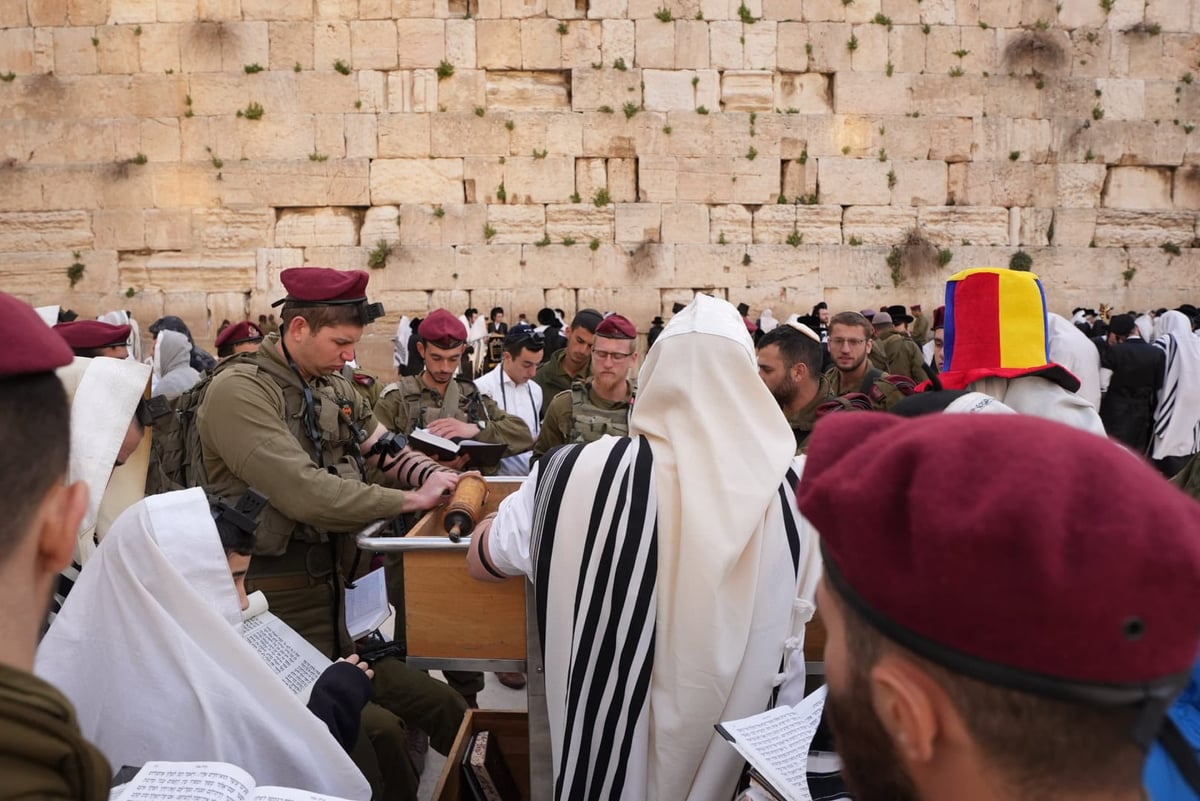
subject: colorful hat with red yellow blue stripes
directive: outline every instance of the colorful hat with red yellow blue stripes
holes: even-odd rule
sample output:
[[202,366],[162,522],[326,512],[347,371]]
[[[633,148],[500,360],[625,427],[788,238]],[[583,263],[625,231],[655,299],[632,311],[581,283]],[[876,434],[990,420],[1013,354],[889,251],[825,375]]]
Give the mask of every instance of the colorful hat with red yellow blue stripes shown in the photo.
[[1049,360],[1049,332],[1044,291],[1038,276],[1030,272],[993,268],[978,268],[961,271],[950,277],[947,284],[944,338],[945,369],[939,376],[945,389],[963,389],[973,382],[988,377],[1013,378],[1027,376],[1039,376],[1075,392],[1081,384],[1066,368]]

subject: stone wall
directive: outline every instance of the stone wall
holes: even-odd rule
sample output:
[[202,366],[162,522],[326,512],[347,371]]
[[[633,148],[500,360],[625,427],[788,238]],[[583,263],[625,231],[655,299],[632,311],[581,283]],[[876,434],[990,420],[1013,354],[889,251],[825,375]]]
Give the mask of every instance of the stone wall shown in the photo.
[[1030,253],[1056,310],[1108,302],[1120,310],[1200,300],[1197,212],[1200,200],[1200,0],[717,0],[6,0],[0,4],[0,287],[37,303],[61,303],[88,315],[124,306],[146,322],[167,311],[183,316],[207,342],[221,319],[256,315],[281,294],[278,271],[303,264],[372,269],[372,293],[391,313],[374,334],[383,344],[399,314],[497,305],[531,314],[543,305],[621,310],[642,326],[697,288],[786,314],[824,299],[837,308],[938,301],[945,276],[965,266],[1006,265],[1018,248]]

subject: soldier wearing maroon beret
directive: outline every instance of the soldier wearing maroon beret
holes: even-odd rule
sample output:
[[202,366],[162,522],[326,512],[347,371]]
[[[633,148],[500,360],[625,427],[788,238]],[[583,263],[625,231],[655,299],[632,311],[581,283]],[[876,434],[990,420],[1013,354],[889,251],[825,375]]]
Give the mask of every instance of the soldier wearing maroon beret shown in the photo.
[[[1196,601],[1200,578],[1200,505],[1163,481],[1152,469],[1111,442],[1051,421],[1020,415],[952,415],[903,420],[880,415],[837,415],[815,431],[798,494],[799,509],[820,532],[826,572],[816,598],[829,634],[825,654],[829,692],[826,709],[852,796],[858,801],[990,799],[1143,799],[1142,774],[1148,748],[1156,740],[1182,742],[1164,711],[1188,680],[1200,643]],[[1002,471],[979,472],[980,465],[1003,465]],[[1195,762],[1186,743],[1179,752]],[[922,464],[919,479],[909,465]]]
[[226,358],[236,353],[257,351],[265,335],[259,326],[249,321],[242,321],[226,327],[216,338],[215,344],[218,358]]
[[[233,503],[251,486],[271,499],[257,528],[255,552],[246,580],[247,590],[264,592],[274,612],[330,658],[348,656],[357,648],[346,630],[342,605],[346,584],[371,561],[356,558],[355,532],[375,520],[434,507],[457,483],[458,476],[389,438],[353,385],[341,374],[368,324],[384,312],[366,299],[367,272],[295,267],[279,274],[287,296],[273,305],[282,305],[280,333],[266,335],[257,352],[219,364],[195,415],[209,491]],[[444,753],[450,748],[467,706],[452,689],[392,657],[374,661],[376,703],[363,710],[363,725],[373,748],[353,754],[379,797],[414,797],[418,780],[408,755],[402,720],[429,733],[433,746]],[[369,482],[376,467],[405,491]]]
[[114,325],[96,320],[77,320],[57,324],[54,328],[73,350],[75,356],[88,357],[104,356],[121,359],[128,358],[128,338],[131,331],[131,325]]
[[53,587],[61,569],[70,564],[78,529],[87,509],[87,487],[83,482],[67,483],[70,436],[70,411],[64,387],[53,371],[72,362],[72,350],[60,335],[51,330],[31,307],[9,295],[0,293],[0,380],[0,514],[0,616],[4,620],[5,636],[0,639],[0,774],[4,797],[69,798],[101,801],[108,798],[110,769],[103,755],[81,735],[74,707],[58,690],[32,673],[36,648]]
[[533,447],[534,462],[552,448],[570,442],[581,443],[594,441],[605,435],[624,436],[628,435],[628,419],[632,409],[634,386],[628,375],[636,367],[638,356],[636,346],[637,330],[630,320],[619,314],[610,314],[597,325],[591,353],[590,377],[572,381],[570,389],[558,393],[548,402],[541,431]]

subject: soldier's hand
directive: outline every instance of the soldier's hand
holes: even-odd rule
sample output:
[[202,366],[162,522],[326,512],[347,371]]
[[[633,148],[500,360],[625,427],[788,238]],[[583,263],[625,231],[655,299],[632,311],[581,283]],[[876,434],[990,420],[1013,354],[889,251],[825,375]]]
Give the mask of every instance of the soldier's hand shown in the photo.
[[427,427],[428,430],[435,435],[447,438],[472,438],[478,435],[481,429],[475,424],[451,418],[443,418],[432,421]]
[[421,511],[431,509],[444,503],[448,500],[450,495],[457,486],[460,474],[443,471],[439,471],[431,474],[418,491],[408,493],[405,500],[405,511]]

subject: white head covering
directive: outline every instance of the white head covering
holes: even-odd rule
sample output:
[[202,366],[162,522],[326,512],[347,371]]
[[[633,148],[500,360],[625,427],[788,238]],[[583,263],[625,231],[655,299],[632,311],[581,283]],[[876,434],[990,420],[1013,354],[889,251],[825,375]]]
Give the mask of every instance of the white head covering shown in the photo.
[[199,373],[190,365],[192,345],[184,334],[164,328],[158,332],[153,360],[154,380],[154,394],[161,394],[171,400],[176,398],[193,386],[199,378]]
[[352,799],[369,799],[369,785],[324,725],[282,683],[240,635],[241,612],[230,570],[203,491],[198,488],[148,497],[121,516],[72,591],[38,651],[35,672],[61,690],[74,703],[83,735],[98,746],[112,765],[140,765],[150,760],[230,762],[250,772],[260,784],[295,787]]
[[771,309],[767,308],[763,310],[759,323],[759,328],[762,333],[767,333],[774,329],[780,322],[774,317]]
[[393,355],[393,360],[394,366],[398,368],[407,365],[408,359],[408,351],[409,341],[412,335],[411,320],[407,315],[402,315],[398,324]]
[[[768,510],[778,504],[780,485],[794,460],[794,438],[783,414],[757,373],[754,346],[740,315],[731,304],[699,293],[691,305],[671,319],[649,353],[639,375],[639,394],[630,420],[630,434],[644,436],[652,449],[658,504],[658,615],[651,695],[652,727],[648,799],[673,797],[676,789],[723,786],[728,766],[707,756],[728,746],[717,741],[710,726],[695,726],[695,720],[719,721],[730,706],[746,705],[734,681],[740,670],[762,659],[752,627]],[[705,754],[701,772],[694,775],[698,754]],[[786,605],[796,591],[785,587]],[[698,391],[698,376],[703,376],[703,391]]]
[[1165,373],[1154,416],[1154,435],[1151,445],[1151,458],[1158,459],[1174,456],[1184,456],[1200,451],[1200,339],[1192,331],[1191,321],[1182,312],[1171,310],[1158,318],[1160,336],[1153,344],[1166,352]]
[[89,489],[88,508],[80,526],[76,559],[83,565],[95,550],[94,538],[103,539],[112,520],[125,509],[143,496],[149,456],[150,436],[148,431],[140,446],[123,466],[114,467],[119,451],[150,377],[150,367],[133,361],[103,357],[92,358],[76,357],[73,363],[57,370],[71,403],[71,434],[69,481],[85,481]]
[[1154,334],[1154,325],[1153,320],[1149,314],[1141,314],[1134,320],[1140,337],[1147,342],[1152,342]]
[[1063,366],[1080,380],[1080,387],[1076,393],[1098,409],[1101,398],[1101,381],[1099,352],[1096,347],[1080,329],[1060,315],[1048,312],[1049,344],[1050,360]]
[[135,361],[142,361],[142,346],[139,326],[136,320],[125,310],[114,310],[101,315],[98,320],[114,325],[129,325],[131,329],[126,343],[128,348],[128,358]]
[[979,392],[967,392],[950,403],[945,409],[945,413],[992,414],[1017,414],[1014,410],[997,399]]

